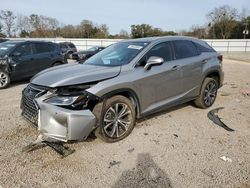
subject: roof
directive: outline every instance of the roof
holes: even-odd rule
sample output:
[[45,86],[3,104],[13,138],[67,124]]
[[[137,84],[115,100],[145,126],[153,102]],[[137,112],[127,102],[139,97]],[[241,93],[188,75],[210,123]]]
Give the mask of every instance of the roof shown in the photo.
[[125,40],[122,42],[151,42],[161,40],[185,40],[183,39],[190,40],[198,40],[195,38],[184,36],[162,36],[160,37],[148,37],[144,38],[132,39]]

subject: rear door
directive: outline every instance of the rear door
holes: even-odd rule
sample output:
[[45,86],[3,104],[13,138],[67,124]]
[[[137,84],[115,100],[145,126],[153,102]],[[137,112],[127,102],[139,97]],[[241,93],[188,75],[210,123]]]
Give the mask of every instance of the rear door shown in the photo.
[[201,58],[194,43],[192,41],[186,40],[175,40],[177,41],[173,41],[173,44],[175,53],[176,63],[177,61],[180,66],[181,78],[181,83],[182,93],[181,91],[183,98],[185,98],[194,97],[198,95],[199,91],[199,87],[202,77],[202,67],[203,63]]
[[[33,63],[34,58],[32,52],[32,48],[30,43],[26,43],[19,45],[12,53],[12,60],[10,65],[12,70],[12,75],[13,79],[19,79],[28,77],[32,76],[35,70],[35,66],[34,68]],[[17,56],[13,55],[15,54],[20,54]]]
[[34,59],[33,64],[35,67],[35,74],[43,70],[52,66],[53,62],[53,53],[50,48],[48,44],[46,43],[40,42],[42,43],[37,42],[35,43],[33,43],[34,55]]

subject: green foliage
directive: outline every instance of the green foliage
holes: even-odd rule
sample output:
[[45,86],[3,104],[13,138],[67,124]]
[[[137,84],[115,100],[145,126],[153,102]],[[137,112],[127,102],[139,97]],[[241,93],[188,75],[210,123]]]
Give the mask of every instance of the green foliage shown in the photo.
[[150,25],[146,24],[141,24],[139,25],[131,25],[131,37],[134,38],[150,37],[157,36],[175,35],[177,35],[178,34],[172,31],[163,31],[163,30],[159,28],[155,28]]
[[[156,28],[148,24],[131,25],[130,35],[126,30],[121,30],[119,34],[110,35],[108,26],[105,24],[98,25],[89,20],[84,19],[77,25],[61,25],[57,19],[42,15],[32,14],[30,16],[20,15],[16,17],[14,13],[8,10],[0,10],[0,37],[6,37],[4,36],[12,37],[16,36],[23,37],[53,37],[76,38],[105,38],[120,39],[137,38],[157,36],[176,35],[183,35],[201,38],[231,39],[233,38],[237,39],[244,38],[243,30],[250,30],[250,16],[247,17],[246,12],[242,12],[241,19],[239,15],[238,10],[227,5],[225,5],[214,9],[207,14],[208,24],[207,26],[200,26],[196,25],[191,27],[188,31],[181,31],[177,33],[173,31],[165,31],[159,28]],[[250,33],[245,37],[250,39]]]

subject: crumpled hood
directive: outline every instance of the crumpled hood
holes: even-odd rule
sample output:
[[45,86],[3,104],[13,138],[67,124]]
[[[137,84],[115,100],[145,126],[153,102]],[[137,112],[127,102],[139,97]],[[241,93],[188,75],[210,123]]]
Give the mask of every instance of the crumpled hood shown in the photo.
[[56,87],[74,85],[81,84],[98,81],[115,77],[115,76],[119,75],[121,67],[120,66],[114,67],[97,66],[93,65],[79,64],[66,64],[68,65],[63,65],[50,68],[43,71],[37,74],[31,79],[31,83],[34,84],[53,88]]

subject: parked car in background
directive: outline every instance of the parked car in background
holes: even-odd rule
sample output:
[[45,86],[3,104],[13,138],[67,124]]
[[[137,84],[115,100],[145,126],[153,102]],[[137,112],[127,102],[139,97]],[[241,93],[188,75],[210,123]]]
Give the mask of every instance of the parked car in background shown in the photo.
[[65,56],[65,58],[69,59],[74,52],[77,52],[77,48],[76,47],[73,43],[69,42],[62,42],[60,43],[59,44],[59,45],[61,49]]
[[0,43],[7,41],[8,41],[8,39],[0,38]]
[[39,72],[47,68],[67,63],[64,59],[63,55],[60,48],[58,44],[50,42],[36,41],[14,41],[10,40],[0,44],[0,89],[5,88],[9,85],[11,81],[21,80],[26,78],[30,78]]
[[91,48],[85,51],[81,51],[73,53],[71,56],[72,59],[79,61],[84,61],[97,53],[103,50],[106,47],[96,46],[95,47],[91,47]]
[[137,119],[173,106],[190,101],[194,101],[195,105],[200,108],[207,108],[213,105],[215,101],[218,89],[222,86],[224,75],[222,68],[222,56],[218,53],[204,41],[192,38],[175,36],[173,37],[155,37],[121,41],[108,47],[99,53],[91,57],[82,64],[71,64],[46,70],[33,77],[30,84],[24,89],[21,103],[22,113],[25,118],[34,124],[38,126],[39,131],[46,136],[55,139],[63,141],[74,140],[81,140],[88,137],[91,132],[95,132],[96,136],[107,142],[116,142],[128,136],[132,131]]

